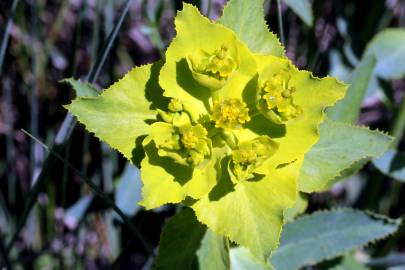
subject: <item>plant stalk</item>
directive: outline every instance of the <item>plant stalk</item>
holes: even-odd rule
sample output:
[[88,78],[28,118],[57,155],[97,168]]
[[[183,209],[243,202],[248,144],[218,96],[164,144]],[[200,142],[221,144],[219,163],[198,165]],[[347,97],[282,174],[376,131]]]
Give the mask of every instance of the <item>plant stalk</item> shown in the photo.
[[392,131],[392,136],[394,136],[394,141],[391,146],[392,148],[396,148],[399,144],[401,141],[402,136],[404,135],[405,127],[405,97],[404,97],[400,108],[396,119],[393,126]]
[[277,9],[278,23],[280,38],[281,42],[285,47],[285,39],[283,26],[282,19],[282,13],[281,4],[280,0],[277,0]]
[[19,0],[14,0],[11,7],[10,16],[7,21],[6,26],[3,33],[2,40],[0,48],[0,76],[2,75],[2,71],[4,60],[5,54],[7,47],[11,31],[15,14],[18,4]]
[[[6,251],[1,233],[0,234],[0,256],[3,262],[0,265],[1,269],[11,270],[13,269],[9,259],[8,254]],[[6,267],[4,268],[3,269],[3,264]]]

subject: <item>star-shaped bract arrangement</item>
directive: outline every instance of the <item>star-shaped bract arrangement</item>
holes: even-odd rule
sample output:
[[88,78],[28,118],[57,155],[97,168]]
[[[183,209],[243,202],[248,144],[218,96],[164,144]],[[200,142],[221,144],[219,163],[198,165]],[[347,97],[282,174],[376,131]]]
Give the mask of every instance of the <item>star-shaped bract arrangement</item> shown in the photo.
[[[177,34],[166,51],[165,60],[135,68],[97,97],[77,97],[67,108],[88,130],[120,152],[135,164],[143,156],[140,166],[143,185],[143,206],[150,209],[171,203],[183,203],[194,209],[197,219],[216,233],[227,237],[233,242],[247,247],[259,259],[266,260],[278,244],[283,222],[284,211],[294,205],[298,193],[297,180],[304,155],[319,139],[319,125],[324,119],[324,109],[345,96],[347,86],[330,77],[321,79],[313,77],[310,72],[298,70],[287,58],[276,53],[258,51],[242,41],[247,38],[227,27],[226,17],[214,22],[201,15],[193,5],[184,4],[183,10],[178,13],[175,20]],[[275,40],[275,36],[268,31],[267,36]]]

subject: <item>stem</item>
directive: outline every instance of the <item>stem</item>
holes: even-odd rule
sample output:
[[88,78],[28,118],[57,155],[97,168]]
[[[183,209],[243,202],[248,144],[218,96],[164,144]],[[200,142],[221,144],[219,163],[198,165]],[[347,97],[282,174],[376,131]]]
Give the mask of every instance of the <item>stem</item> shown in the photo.
[[[366,207],[372,204],[375,208],[379,193],[384,182],[384,176],[381,174],[377,174],[369,183],[363,193],[362,199],[364,201],[359,203],[361,206]],[[401,140],[403,134],[405,129],[405,98],[404,98],[398,113],[391,130],[391,134],[395,137],[393,142],[390,147],[392,149],[396,149]],[[402,183],[398,181],[393,181],[388,194],[390,194],[385,211],[387,214],[392,207],[396,205],[399,200],[400,195],[402,187]],[[394,246],[397,243],[394,241],[389,241],[386,245]],[[378,252],[384,255],[383,252]],[[384,250],[388,250],[386,247]]]
[[[37,46],[33,45],[31,51],[31,71],[32,75],[31,94],[31,104],[30,127],[30,131],[34,136],[38,137],[38,116],[39,112],[38,105],[38,63],[37,59],[38,51]],[[31,34],[32,44],[34,44],[38,37],[37,32],[38,34],[37,28],[38,24],[37,15],[38,13],[36,4],[38,3],[34,2],[31,7],[32,18],[31,19]],[[37,149],[35,141],[31,145],[30,150],[31,176],[32,182],[36,181],[35,180],[35,172],[41,167],[38,163],[36,152]]]
[[11,270],[13,269],[9,259],[8,256],[8,254],[5,248],[2,235],[0,233],[0,255],[2,259],[5,266],[5,268],[0,264],[1,269]]
[[[11,110],[12,102],[11,84],[9,80],[4,80],[3,85],[5,93],[4,92],[6,103],[6,109],[4,113],[5,117],[6,124],[9,130],[8,130],[6,138],[6,142],[7,164],[10,168],[7,173],[8,183],[8,191],[9,195],[8,198],[12,206],[15,202],[16,192],[16,178],[14,170],[10,165],[14,163],[15,149],[13,139],[14,141],[13,123]],[[3,70],[3,65],[6,51],[8,44],[15,14],[16,10],[19,0],[14,0],[12,4],[10,12],[10,16],[8,19],[4,30],[0,47],[0,78]]]
[[10,205],[14,205],[16,201],[16,181],[17,181],[15,168],[14,166],[16,153],[16,149],[14,143],[14,119],[12,111],[13,98],[12,97],[11,82],[9,78],[5,78],[3,81],[4,93],[4,120],[7,128],[6,139],[6,163],[8,168],[7,170],[8,194],[6,194],[8,200]]
[[6,25],[2,39],[2,42],[0,48],[0,75],[2,74],[2,70],[4,61],[5,54],[8,43],[11,30],[13,24],[13,20],[15,15],[15,13],[19,0],[14,0],[11,7],[10,16],[6,24]]
[[219,101],[220,99],[219,91],[218,90],[214,90],[210,89],[212,94],[211,94],[213,102],[214,101]]
[[[62,207],[65,208],[66,208],[66,202],[67,188],[69,174],[68,173],[68,164],[65,162],[64,161],[63,168],[62,189]],[[70,158],[70,151],[71,149],[70,140],[67,144],[66,148],[65,146],[65,151],[64,155],[66,160],[69,160]],[[86,173],[83,174],[87,175]]]
[[279,31],[281,42],[285,47],[284,29],[283,31],[282,15],[281,4],[280,0],[277,0],[277,9],[278,21]]
[[[39,194],[47,182],[49,176],[56,162],[55,155],[53,154],[62,155],[63,153],[65,144],[69,139],[75,127],[77,120],[68,112],[56,136],[54,143],[49,151],[53,155],[48,155],[44,162],[40,173],[37,180],[30,191],[21,217],[7,247],[6,251],[9,252],[14,244],[21,230],[24,226],[29,213],[34,205]],[[127,0],[124,8],[117,23],[108,38],[101,54],[92,68],[87,77],[89,82],[92,83],[96,80],[110,50],[125,17],[129,10],[129,7],[133,0]]]
[[212,0],[208,0],[207,15],[208,18],[210,18],[212,9]]
[[[398,114],[393,125],[391,134],[394,138],[394,140],[391,146],[392,149],[396,149],[400,142],[405,130],[405,97],[404,97]],[[393,207],[399,200],[400,195],[402,187],[402,183],[398,181],[394,181],[391,188],[392,192],[392,193],[389,200],[389,205],[388,203],[389,208]]]
[[392,136],[394,136],[394,141],[391,146],[392,148],[396,148],[400,142],[405,129],[405,97],[404,97],[399,111],[396,119],[393,126],[392,131]]
[[115,40],[124,20],[126,14],[128,13],[132,0],[127,0],[121,15],[117,23],[108,37],[104,46],[103,47],[101,56],[98,58],[91,70],[88,76],[88,81],[93,84],[96,79],[97,79],[105,61],[107,56],[109,53]]
[[[394,122],[391,133],[394,137],[394,141],[391,145],[391,149],[396,149],[400,142],[405,130],[405,97],[404,97],[398,114]],[[390,194],[388,201],[387,208],[387,213],[392,208],[399,202],[401,191],[402,191],[403,183],[399,181],[393,181]],[[381,250],[381,255],[386,255],[397,242],[401,236],[405,233],[405,225],[402,225],[398,231],[390,239],[383,247]]]
[[235,149],[236,148],[236,144],[234,140],[234,136],[233,133],[231,133],[223,131],[222,133],[221,131],[221,136],[229,147],[232,149]]

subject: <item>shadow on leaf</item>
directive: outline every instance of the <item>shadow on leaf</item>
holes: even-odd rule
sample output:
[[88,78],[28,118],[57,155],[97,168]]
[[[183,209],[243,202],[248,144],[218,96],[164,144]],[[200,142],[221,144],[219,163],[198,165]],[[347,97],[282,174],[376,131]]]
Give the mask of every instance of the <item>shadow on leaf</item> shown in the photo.
[[166,110],[169,102],[171,98],[165,97],[163,95],[163,89],[160,87],[159,82],[159,73],[164,63],[162,60],[152,64],[150,77],[145,86],[145,96],[147,100],[152,103],[151,104],[150,109],[154,110],[157,109]]
[[176,63],[176,80],[179,85],[188,93],[197,99],[201,100],[208,110],[209,107],[209,99],[211,95],[211,90],[199,84],[193,77],[185,58]]
[[285,125],[282,125],[276,124],[272,122],[263,116],[263,115],[260,114],[253,117],[250,122],[247,123],[244,127],[249,129],[253,132],[259,135],[266,135],[272,138],[277,138],[285,136],[286,132],[286,130]]
[[179,164],[175,162],[169,157],[163,157],[159,156],[155,144],[152,142],[147,145],[143,147],[148,157],[150,165],[162,167],[165,171],[173,176],[175,181],[182,185],[186,184],[192,177],[193,169],[189,167]]
[[212,189],[208,196],[210,201],[217,201],[229,193],[235,190],[234,185],[230,178],[230,176],[228,170],[228,165],[230,157],[229,156],[222,159],[220,165],[221,171],[221,175],[218,176],[218,182],[216,186]]
[[256,92],[258,76],[257,73],[246,85],[242,93],[242,96],[243,100],[247,105],[249,109],[249,112],[253,113],[257,112],[257,109],[255,104],[256,96]]
[[132,155],[131,162],[136,166],[139,168],[141,162],[145,156],[145,154],[142,143],[146,136],[147,135],[143,135],[138,137],[137,137],[135,141],[135,147],[132,151]]

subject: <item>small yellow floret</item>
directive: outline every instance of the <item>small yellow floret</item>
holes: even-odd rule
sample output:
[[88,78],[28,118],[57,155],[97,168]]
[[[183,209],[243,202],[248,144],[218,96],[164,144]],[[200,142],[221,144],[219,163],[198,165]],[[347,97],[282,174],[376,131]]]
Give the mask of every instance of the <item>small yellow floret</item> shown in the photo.
[[235,98],[231,98],[218,102],[214,102],[212,117],[215,122],[215,127],[220,127],[226,129],[230,129],[239,128],[243,124],[251,120],[248,114],[249,110],[246,105],[242,100]]
[[271,78],[263,83],[261,87],[262,95],[263,100],[266,101],[267,109],[273,111],[277,114],[284,120],[288,120],[297,117],[301,112],[301,108],[294,104],[293,95],[295,88],[288,85],[290,79],[289,75],[281,73],[275,75]]
[[239,154],[239,162],[246,165],[252,164],[256,161],[257,157],[257,154],[252,150],[242,150]]
[[182,134],[181,141],[185,148],[190,149],[196,148],[197,144],[199,140],[199,139],[196,135],[192,130],[190,130]]
[[171,100],[168,105],[168,109],[172,112],[179,112],[183,110],[183,106],[181,102],[177,99],[171,99]]
[[230,55],[227,47],[223,45],[221,48],[216,51],[209,57],[208,64],[205,68],[205,70],[215,76],[219,79],[224,79],[230,76],[237,66],[236,62],[231,55]]

